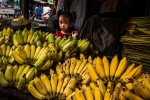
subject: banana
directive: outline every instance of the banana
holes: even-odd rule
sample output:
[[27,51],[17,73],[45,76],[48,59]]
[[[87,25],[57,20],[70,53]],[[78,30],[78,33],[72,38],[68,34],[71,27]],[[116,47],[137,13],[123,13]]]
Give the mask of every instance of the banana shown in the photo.
[[5,53],[6,57],[9,57],[9,53],[11,48],[8,44],[6,47],[6,55]]
[[80,41],[80,38],[77,44],[78,47],[80,47],[89,40],[85,39],[81,39]]
[[33,34],[30,40],[30,44],[34,44],[35,42],[34,41],[37,35],[38,35],[38,31],[36,30]]
[[45,86],[44,85],[44,84],[39,77],[34,77],[34,83],[36,88],[41,94],[46,96],[48,93]]
[[44,85],[48,93],[51,94],[52,90],[50,79],[48,78],[49,77],[44,74],[41,74],[40,78]]
[[56,66],[56,72],[59,76],[62,71],[63,71],[61,62],[58,62]]
[[4,86],[8,86],[9,84],[9,83],[5,78],[5,77],[4,73],[0,70],[0,78],[1,76],[0,80],[0,84]]
[[56,37],[54,42],[56,46],[57,45],[58,45],[61,40],[61,37],[59,36],[57,37]]
[[130,82],[130,79],[136,77],[135,73],[139,71],[137,70],[140,69],[140,72],[138,73],[141,73],[142,65],[140,65],[132,69],[130,73],[129,73],[123,78],[123,82],[128,83]]
[[103,60],[99,57],[96,57],[95,62],[95,67],[97,68],[95,68],[101,79],[103,79],[105,82],[106,78],[104,67],[102,61]]
[[28,84],[28,90],[35,98],[40,99],[45,99],[46,97],[39,92],[34,85],[30,84]]
[[135,65],[135,63],[132,63],[126,70],[122,75],[120,78],[121,81],[125,76],[129,74],[134,67]]
[[59,42],[58,44],[59,48],[61,44],[67,39],[65,35]]
[[67,50],[64,55],[64,60],[67,60],[71,55],[70,50]]
[[63,53],[61,49],[57,54],[57,58],[56,56],[54,60],[56,62],[58,62],[62,59],[63,55]]
[[26,53],[27,59],[30,59],[31,53],[31,48],[29,44],[27,44],[24,46],[24,50]]
[[26,29],[25,27],[22,33],[24,43],[27,43],[28,33],[27,27]]
[[2,55],[5,56],[6,56],[6,51],[7,47],[6,44],[2,44],[1,47],[2,51]]
[[74,69],[76,64],[76,60],[78,60],[74,57],[70,58],[70,67],[69,71],[71,76],[75,75],[74,74]]
[[32,28],[31,28],[29,32],[28,31],[27,43],[30,43],[30,41],[33,35],[34,31]]
[[30,82],[35,76],[35,69],[37,69],[33,67],[31,68],[30,69],[26,74],[26,83]]
[[23,90],[25,87],[26,83],[26,79],[25,74],[21,77],[20,77],[17,83],[16,89],[17,88],[19,90]]
[[85,92],[85,94],[86,100],[94,100],[94,96],[89,86],[87,86]]
[[8,35],[6,33],[7,29],[5,28],[2,30],[3,36]]
[[103,100],[103,97],[101,92],[99,88],[97,87],[96,86],[94,93],[95,100]]
[[58,82],[56,92],[56,97],[60,92],[61,88],[65,77],[65,73],[63,72],[61,72],[58,77]]
[[91,64],[89,62],[87,67],[92,80],[94,80],[96,82],[99,78],[96,72],[95,71],[95,70]]
[[66,44],[71,41],[71,38],[67,38],[60,46],[61,49],[65,44]]
[[110,100],[111,96],[111,89],[109,88],[108,87],[104,95],[104,100]]
[[[150,95],[148,94],[150,94],[150,90],[144,86],[143,85],[142,83],[135,81],[133,83],[133,87],[134,91],[135,91],[139,94],[140,94],[141,97],[145,99],[150,99]],[[137,100],[137,99],[136,98],[136,100]]]
[[16,37],[19,43],[20,44],[22,44],[20,45],[24,44],[22,33],[20,29],[18,29],[15,34],[16,34]]
[[106,87],[103,81],[99,79],[99,80],[96,81],[99,88],[104,98],[104,96],[106,91]]
[[55,73],[55,71],[54,70],[50,68],[49,73],[50,76],[53,76],[51,75]]
[[143,85],[150,90],[150,86],[149,88],[150,84],[150,79],[148,73],[145,73],[145,75],[142,82]]
[[19,41],[18,41],[16,33],[13,35],[13,43],[16,47],[17,46],[19,45]]
[[13,82],[17,81],[16,80],[16,75],[19,68],[17,64],[13,66],[13,73],[12,78],[13,76]]
[[110,67],[109,60],[105,57],[107,56],[103,56],[102,62],[104,67],[105,73],[107,80],[109,80]]
[[25,62],[19,55],[16,51],[12,51],[12,56],[15,60],[17,63],[22,64]]
[[63,66],[65,70],[64,70],[66,75],[69,75],[70,74],[69,69],[71,61],[70,59],[67,59],[65,62],[64,66]]
[[53,43],[54,43],[55,39],[54,34],[52,33],[50,33],[48,37],[48,44]]
[[21,74],[22,74],[23,71],[25,67],[25,64],[21,65],[20,65],[18,70],[16,74],[16,81],[17,83],[19,79]]
[[79,100],[86,100],[86,99],[82,91],[77,88],[75,88],[75,98]]
[[30,47],[31,47],[30,50],[31,48],[30,58],[33,59],[34,59],[34,57],[36,50],[36,46],[32,44]]
[[81,83],[84,85],[88,84],[91,80],[91,77],[89,75],[84,79],[83,79]]
[[0,48],[0,56],[3,56],[1,46]]
[[13,80],[13,66],[9,65],[6,66],[5,75],[5,79],[9,82],[11,83]]
[[0,45],[2,45],[5,41],[5,37],[0,37]]
[[140,67],[138,69],[133,76],[133,78],[137,79],[141,74],[143,66],[141,65],[137,66]]
[[133,90],[133,86],[132,83],[126,83],[125,86],[128,90]]
[[118,66],[119,60],[118,61],[118,56],[116,54],[112,59],[110,65],[110,80],[113,80],[116,70]]
[[46,48],[47,47],[42,47],[40,50],[40,51],[37,56],[36,59],[38,59],[42,54]]
[[77,71],[80,66],[82,62],[81,60],[77,60],[76,65],[74,69],[74,75],[76,75]]
[[43,44],[43,48],[44,46],[45,48],[48,47],[48,44],[46,40]]
[[38,54],[39,54],[40,50],[41,50],[41,46],[37,46],[36,51],[35,49],[34,59],[36,59]]
[[119,94],[122,87],[122,84],[121,83],[117,83],[117,85],[116,85],[114,90],[111,96],[111,98],[112,100],[116,100],[119,99]]
[[90,88],[91,88],[94,92],[97,87],[97,84],[96,83],[92,81],[92,82],[89,83]]
[[79,59],[83,61],[86,59],[85,55],[82,53],[79,54]]
[[114,79],[112,80],[118,79],[116,78],[120,78],[120,77],[126,68],[127,64],[127,60],[126,57],[123,57],[121,60],[115,73]]
[[124,91],[123,95],[127,98],[131,100],[145,100],[141,98],[130,91],[124,88],[123,91]]
[[88,71],[87,68],[88,64],[86,64],[82,71],[80,73],[81,77],[83,73],[87,71]]
[[64,79],[60,92],[59,96],[60,96],[64,93],[63,92],[70,80],[71,79],[70,76],[66,76]]
[[31,68],[31,66],[29,65],[25,65],[25,67],[21,74],[19,78],[20,78],[28,73],[28,72]]
[[44,71],[45,70],[49,69],[52,65],[51,63],[53,63],[52,60],[47,60],[43,65],[42,63],[42,67],[39,67],[36,69]]
[[83,69],[87,64],[87,59],[86,59],[84,60],[83,60],[80,66],[77,71],[77,74],[80,74]]
[[47,56],[46,54],[45,54],[43,55],[41,55],[39,59],[34,63],[34,67],[36,67],[36,68],[40,66],[41,63],[42,65],[42,61],[43,63]]
[[37,46],[41,46],[42,48],[42,43],[39,39],[36,43]]
[[88,41],[84,43],[79,49],[80,52],[82,53],[86,51],[89,47],[90,45],[90,41]]
[[25,51],[23,46],[22,45],[18,45],[15,51],[17,51],[17,52],[22,59],[25,60],[27,59],[27,56],[26,51]]
[[10,50],[9,55],[10,58],[12,54],[12,50],[13,52],[16,48],[17,47],[13,45]]
[[57,95],[56,94],[57,86],[58,79],[58,75],[56,74],[52,74],[51,77],[51,83],[53,96]]

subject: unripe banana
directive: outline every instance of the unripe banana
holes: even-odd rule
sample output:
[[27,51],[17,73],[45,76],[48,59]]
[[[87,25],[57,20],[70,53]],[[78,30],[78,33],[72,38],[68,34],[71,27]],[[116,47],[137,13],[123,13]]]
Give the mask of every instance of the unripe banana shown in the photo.
[[27,27],[26,29],[25,27],[22,33],[23,39],[25,44],[26,42],[27,44],[28,32]]
[[57,96],[60,92],[64,79],[65,75],[64,72],[61,72],[58,77],[58,81],[56,93],[58,94],[56,94]]

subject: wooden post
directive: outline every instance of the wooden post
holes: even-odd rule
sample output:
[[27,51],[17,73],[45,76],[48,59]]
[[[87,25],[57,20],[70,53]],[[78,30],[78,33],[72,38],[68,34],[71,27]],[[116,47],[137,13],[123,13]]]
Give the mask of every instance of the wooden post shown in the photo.
[[29,0],[22,0],[22,9],[24,18],[29,19]]

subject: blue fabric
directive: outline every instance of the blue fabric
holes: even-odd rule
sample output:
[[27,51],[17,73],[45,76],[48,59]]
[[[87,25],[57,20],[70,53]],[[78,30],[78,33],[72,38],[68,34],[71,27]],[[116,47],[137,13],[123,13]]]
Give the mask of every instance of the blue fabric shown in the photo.
[[37,8],[36,9],[36,14],[37,16],[41,15],[42,11],[43,10],[39,7]]

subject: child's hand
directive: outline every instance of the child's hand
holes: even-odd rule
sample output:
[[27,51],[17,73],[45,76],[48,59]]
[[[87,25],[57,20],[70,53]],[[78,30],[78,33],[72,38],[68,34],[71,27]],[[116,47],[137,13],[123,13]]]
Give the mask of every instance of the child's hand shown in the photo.
[[78,31],[74,31],[73,30],[72,35],[73,38],[77,36],[78,35]]

